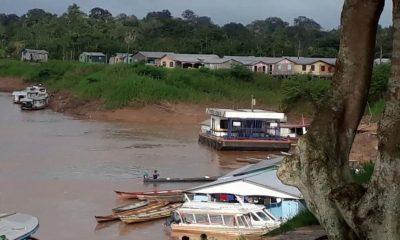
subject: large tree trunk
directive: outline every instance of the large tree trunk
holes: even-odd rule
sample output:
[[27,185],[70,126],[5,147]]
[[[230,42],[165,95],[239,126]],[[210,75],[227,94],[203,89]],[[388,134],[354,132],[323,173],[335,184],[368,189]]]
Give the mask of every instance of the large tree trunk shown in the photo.
[[364,195],[365,191],[362,187],[352,183],[348,163],[348,158],[357,128],[364,113],[372,72],[377,26],[384,4],[384,0],[345,0],[341,20],[342,27],[341,42],[337,64],[337,69],[333,79],[332,91],[324,108],[319,109],[307,135],[299,141],[294,155],[285,159],[278,172],[279,178],[286,183],[297,187],[301,190],[309,208],[317,217],[321,224],[327,231],[330,239],[356,239],[362,237],[358,224],[354,219],[356,202]]

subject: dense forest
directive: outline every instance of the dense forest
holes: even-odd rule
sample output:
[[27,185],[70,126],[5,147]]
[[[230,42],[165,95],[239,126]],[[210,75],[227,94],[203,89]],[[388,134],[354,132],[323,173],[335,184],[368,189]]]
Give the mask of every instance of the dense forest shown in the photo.
[[[168,10],[148,13],[142,20],[133,15],[121,14],[114,16],[106,9],[94,8],[88,13],[81,11],[78,5],[74,4],[68,7],[67,11],[59,16],[40,9],[32,9],[22,16],[18,16],[14,14],[0,14],[0,57],[17,57],[23,48],[44,49],[50,51],[50,58],[67,60],[76,59],[82,51],[100,51],[110,55],[116,52],[133,52],[137,50],[160,51],[171,51],[181,53],[211,53],[221,55],[290,56],[334,57],[338,51],[340,30],[335,29],[326,32],[315,20],[302,16],[296,17],[291,25],[277,17],[269,17],[264,20],[257,20],[247,25],[232,22],[222,26],[214,24],[209,17],[196,15],[192,10],[185,10],[179,18],[173,17]],[[379,28],[378,35],[376,56],[391,57],[387,55],[391,52],[391,28]]]

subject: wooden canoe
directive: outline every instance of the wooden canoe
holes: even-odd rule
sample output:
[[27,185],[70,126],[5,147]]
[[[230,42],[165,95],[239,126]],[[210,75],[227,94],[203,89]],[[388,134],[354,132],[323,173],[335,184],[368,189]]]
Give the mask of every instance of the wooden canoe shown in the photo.
[[167,217],[171,216],[171,213],[182,205],[183,204],[171,204],[156,210],[153,210],[137,214],[126,216],[120,216],[121,221],[125,223],[134,223],[145,222]]
[[128,204],[115,208],[114,208],[111,210],[115,213],[118,213],[123,212],[140,208],[145,206],[149,204],[149,201],[147,200],[140,200],[142,201],[138,201]]
[[111,221],[119,220],[120,216],[126,216],[134,214],[136,214],[144,212],[161,208],[169,204],[168,202],[151,201],[149,204],[143,207],[136,209],[118,213],[114,213],[106,216],[95,216],[97,222],[99,223]]
[[138,199],[143,200],[152,200],[163,201],[171,203],[180,203],[184,201],[184,195],[182,194],[172,194],[170,195],[137,195]]
[[151,178],[145,178],[142,180],[146,183],[158,183],[177,182],[207,182],[214,181],[218,179],[218,177],[216,177],[204,176],[204,177],[186,178],[159,178],[155,179]]
[[137,195],[164,195],[176,193],[181,193],[184,191],[180,190],[160,190],[162,191],[157,191],[139,192],[131,192],[115,191],[115,192],[118,196],[119,197],[123,199],[136,199],[138,198]]

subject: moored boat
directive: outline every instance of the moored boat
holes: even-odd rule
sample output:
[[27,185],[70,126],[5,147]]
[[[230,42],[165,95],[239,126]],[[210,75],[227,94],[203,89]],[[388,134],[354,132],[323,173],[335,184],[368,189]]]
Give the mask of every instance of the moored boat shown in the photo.
[[48,103],[48,98],[45,96],[34,96],[36,97],[26,98],[21,100],[21,110],[39,110],[44,109],[47,107]]
[[31,235],[32,235],[38,230],[39,226],[39,222],[37,218],[33,216],[25,214],[19,213],[12,213],[8,214],[0,214],[0,236],[5,236],[7,240],[22,240],[29,239]]
[[170,214],[183,204],[171,204],[166,206],[159,209],[149,211],[137,214],[130,215],[126,216],[120,216],[121,221],[125,223],[134,223],[145,222],[159,219],[164,218],[171,216],[172,215]]
[[231,236],[236,236],[261,235],[275,228],[279,227],[280,221],[275,218],[263,207],[252,204],[215,203],[207,202],[187,202],[173,213],[173,221],[171,224],[172,231],[179,232],[220,234]]
[[101,216],[95,216],[96,221],[100,223],[102,222],[106,222],[119,220],[121,216],[126,216],[140,213],[152,210],[161,208],[169,204],[168,202],[164,202],[152,201],[147,205],[143,207],[137,209],[125,211],[124,212],[109,214],[111,215]]
[[183,202],[184,200],[184,195],[182,194],[173,194],[169,195],[137,195],[138,199],[143,200],[151,200],[164,201],[172,203],[176,203]]
[[159,191],[138,192],[130,192],[118,191],[114,191],[118,196],[119,197],[123,199],[135,199],[139,198],[136,196],[141,195],[164,195],[176,193],[181,193],[184,191],[182,190],[161,190]]
[[175,182],[207,182],[214,181],[219,177],[215,177],[206,176],[202,177],[186,178],[159,178],[155,179],[151,178],[144,178],[143,180],[146,184],[146,182],[151,183],[156,183]]
[[112,210],[114,213],[118,213],[123,212],[140,208],[145,206],[149,204],[149,201],[147,200],[143,200],[141,201],[135,202],[128,204],[112,209]]

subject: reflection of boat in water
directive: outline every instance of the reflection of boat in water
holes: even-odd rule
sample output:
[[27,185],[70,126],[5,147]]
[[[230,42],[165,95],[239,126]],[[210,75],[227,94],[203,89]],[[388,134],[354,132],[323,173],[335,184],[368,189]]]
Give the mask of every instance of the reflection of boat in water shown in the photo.
[[280,226],[280,222],[262,206],[258,206],[253,204],[237,203],[222,203],[200,202],[186,202],[182,207],[176,210],[173,214],[171,228],[173,232],[182,232],[204,234],[220,234],[230,236],[259,236]]
[[13,213],[9,214],[0,214],[0,236],[4,236],[8,240],[21,240],[28,239],[38,230],[39,226],[39,222],[37,218],[33,216],[25,214],[19,213]]

